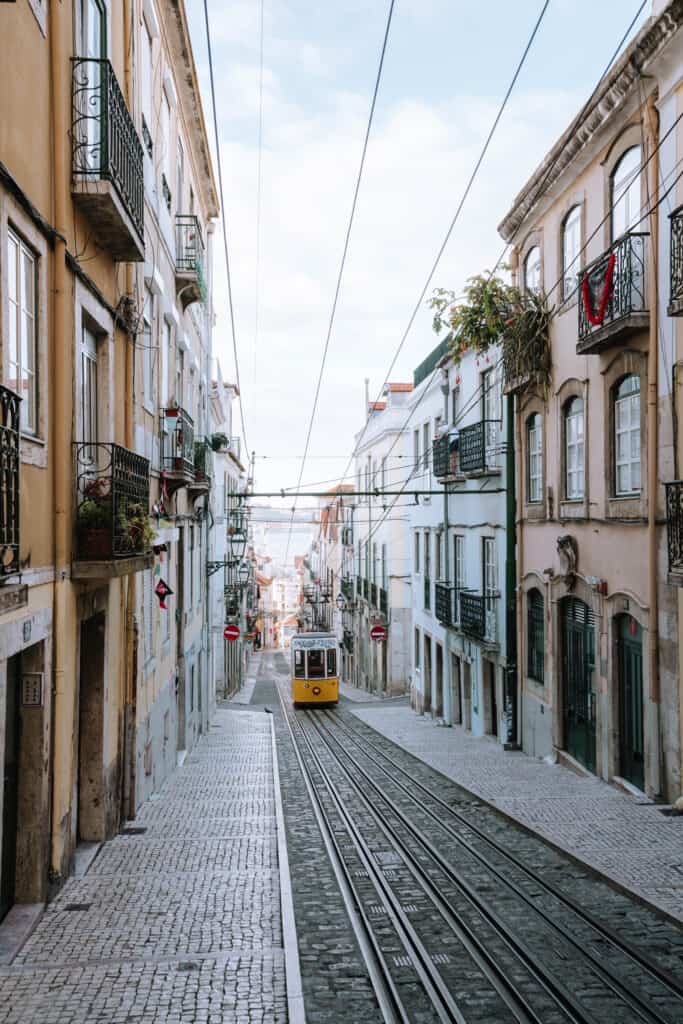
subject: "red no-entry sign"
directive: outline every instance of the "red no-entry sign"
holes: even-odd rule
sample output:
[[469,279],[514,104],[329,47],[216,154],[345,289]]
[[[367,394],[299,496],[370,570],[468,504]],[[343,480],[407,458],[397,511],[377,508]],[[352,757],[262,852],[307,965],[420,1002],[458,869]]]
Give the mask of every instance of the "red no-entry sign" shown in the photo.
[[227,640],[232,642],[236,640],[240,637],[240,627],[234,624],[230,624],[225,627],[224,632],[224,638]]
[[380,625],[376,625],[371,628],[370,636],[373,641],[382,642],[386,640],[387,636],[387,631],[386,627]]

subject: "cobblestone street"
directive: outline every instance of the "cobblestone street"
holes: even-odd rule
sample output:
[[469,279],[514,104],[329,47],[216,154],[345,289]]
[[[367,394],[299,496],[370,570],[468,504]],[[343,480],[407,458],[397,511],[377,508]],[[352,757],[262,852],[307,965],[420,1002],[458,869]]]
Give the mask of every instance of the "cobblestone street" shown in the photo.
[[144,804],[134,824],[136,832],[121,835],[104,845],[85,876],[68,882],[10,966],[0,968],[0,1020],[5,1024],[110,1024],[125,1022],[177,1024],[262,1024],[287,1020],[270,718],[262,713],[219,709],[209,733],[159,794]]

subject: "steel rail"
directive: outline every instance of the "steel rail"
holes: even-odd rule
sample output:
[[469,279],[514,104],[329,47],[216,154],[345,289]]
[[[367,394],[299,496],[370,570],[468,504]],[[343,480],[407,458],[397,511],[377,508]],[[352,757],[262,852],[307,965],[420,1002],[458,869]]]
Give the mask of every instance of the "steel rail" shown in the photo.
[[[425,849],[445,874],[475,906],[478,911],[491,923],[501,937],[513,950],[522,963],[553,996],[566,1013],[568,1009],[580,1020],[594,1021],[594,1016],[586,1017],[584,1008],[567,987],[542,968],[545,977],[539,977],[538,967],[532,954],[506,923],[487,904],[469,883],[461,877],[418,827],[414,825],[397,804],[383,792],[371,776],[329,731],[325,732],[309,713],[315,728],[326,746],[330,747],[327,736],[343,751],[344,757],[349,760],[364,779],[399,819],[402,824]],[[599,961],[582,949],[577,942],[565,935],[591,962],[591,969],[600,976],[602,983],[609,989],[642,1020],[655,1024],[672,1024],[671,1019],[653,1012],[649,1005],[639,993],[630,991],[621,978],[617,980],[603,969]],[[332,751],[338,762],[360,793],[364,795],[362,790],[343,763],[342,759]],[[513,891],[518,895],[523,895],[513,886]]]
[[309,797],[313,811],[347,910],[350,922],[366,965],[379,1007],[386,1024],[410,1024],[411,1018],[403,1004],[355,887],[324,808],[299,750],[279,688],[276,683],[276,688],[292,744]]
[[[408,788],[397,781],[366,749],[368,745],[404,776],[416,787],[510,863],[575,914],[628,957],[646,971],[672,994],[683,1000],[683,984],[672,973],[661,967],[646,953],[625,942],[610,928],[601,922],[590,912],[542,877],[478,826],[436,794],[427,786],[411,776],[409,772],[363,733],[352,727],[346,722],[341,722],[329,715],[338,728],[352,739],[368,758],[372,761],[416,802],[417,798],[409,792]],[[441,827],[481,862],[497,873],[482,854],[471,846],[463,836],[420,803],[420,808],[438,821]],[[444,775],[449,783],[469,793],[466,787]],[[431,769],[439,774],[438,769]],[[545,913],[536,908],[539,913]]]
[[[354,780],[341,760],[330,747],[309,711],[305,711],[306,716],[332,756],[349,780],[380,829],[394,846],[403,862],[444,919],[472,955],[475,951],[477,964],[487,974],[492,985],[518,1020],[543,1024],[543,1020],[502,972],[494,957],[473,930],[449,905],[431,878],[414,860],[405,843],[372,803],[358,783]],[[500,938],[521,961],[525,969],[556,1004],[569,1020],[577,1024],[595,1024],[595,1020],[586,1016],[582,1007],[573,998],[572,994],[557,983],[542,976],[528,957],[520,957],[516,948],[517,941],[507,928],[507,934],[501,934],[508,926],[492,924]],[[457,886],[475,908],[476,912],[492,923],[498,917],[482,903],[477,903],[477,897],[465,892],[461,883],[456,881]],[[317,764],[320,758],[314,750],[306,733],[302,730]],[[438,861],[438,853],[429,848],[428,841],[423,841],[430,855]],[[329,781],[329,771],[321,767],[321,773]],[[341,801],[332,785],[337,801]]]

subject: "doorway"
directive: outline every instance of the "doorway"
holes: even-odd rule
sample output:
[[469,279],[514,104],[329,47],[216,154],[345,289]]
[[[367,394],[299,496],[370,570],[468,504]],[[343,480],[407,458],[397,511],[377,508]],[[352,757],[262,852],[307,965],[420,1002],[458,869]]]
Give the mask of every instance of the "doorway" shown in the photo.
[[436,663],[436,676],[435,699],[435,707],[434,712],[436,718],[443,719],[443,649],[441,644],[435,643]]
[[470,663],[466,662],[461,662],[463,673],[463,699],[462,703],[463,719],[463,725],[466,730],[471,731],[472,725],[472,667]]
[[642,629],[632,616],[625,614],[617,618],[617,654],[619,709],[619,774],[639,789],[644,790],[643,698],[643,648]]
[[595,665],[595,623],[593,613],[581,599],[571,597],[563,599],[560,607],[561,625],[564,741],[567,752],[593,773],[596,763],[595,696],[593,688],[593,677]]
[[19,684],[20,672],[20,655],[7,660],[4,774],[2,817],[2,857],[0,865],[0,921],[4,918],[15,902],[17,857],[18,803],[20,740]]
[[451,711],[452,725],[458,725],[462,724],[463,711],[462,706],[461,661],[457,656],[451,653],[451,671],[450,675],[451,683]]
[[432,709],[432,645],[431,638],[425,634],[424,641],[424,687],[423,710],[424,714],[431,713]]
[[104,778],[104,676],[105,654],[105,613],[99,613],[81,623],[80,645],[77,800],[77,822],[76,833],[77,841],[100,841],[106,838]]
[[496,679],[496,667],[494,663],[488,660],[483,660],[484,684],[485,714],[485,732],[495,737],[498,737],[498,713]]

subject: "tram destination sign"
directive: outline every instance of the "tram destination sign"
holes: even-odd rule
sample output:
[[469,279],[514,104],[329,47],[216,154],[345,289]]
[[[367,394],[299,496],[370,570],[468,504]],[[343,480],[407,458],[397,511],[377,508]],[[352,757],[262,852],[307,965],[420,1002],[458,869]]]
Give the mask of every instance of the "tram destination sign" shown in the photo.
[[240,636],[240,629],[238,625],[234,624],[230,624],[225,627],[224,632],[224,638],[229,641],[232,642],[236,641]]
[[386,641],[387,635],[387,628],[381,625],[376,625],[371,628],[370,632],[370,636],[372,640],[378,642],[382,642]]

